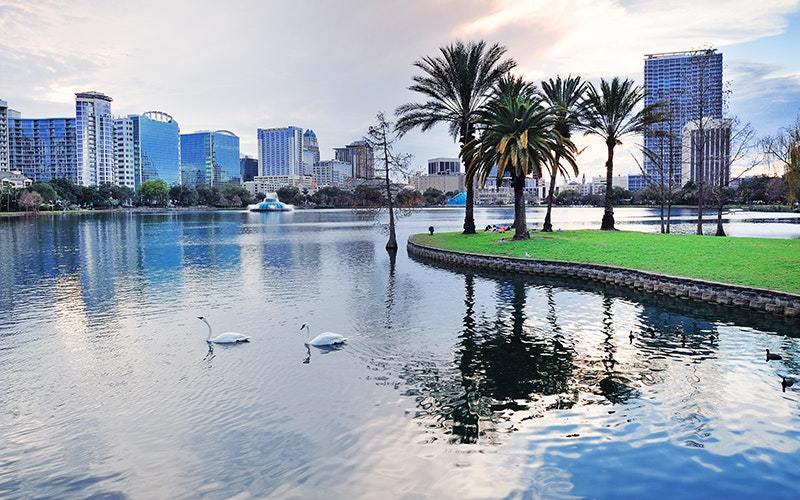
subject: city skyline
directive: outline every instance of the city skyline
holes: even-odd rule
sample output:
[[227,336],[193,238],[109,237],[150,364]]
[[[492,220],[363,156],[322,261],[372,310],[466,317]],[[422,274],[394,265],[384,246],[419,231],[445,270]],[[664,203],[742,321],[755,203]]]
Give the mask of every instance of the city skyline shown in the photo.
[[[733,111],[754,125],[759,135],[769,134],[792,119],[792,110],[800,109],[800,63],[792,61],[790,47],[800,45],[800,5],[795,1],[777,1],[765,6],[732,0],[723,10],[711,2],[624,3],[614,2],[568,2],[553,6],[516,2],[467,2],[469,9],[455,9],[447,2],[398,6],[392,22],[415,34],[398,47],[399,28],[378,17],[383,10],[372,6],[350,9],[345,6],[261,4],[245,2],[222,13],[213,35],[208,37],[209,6],[199,4],[191,10],[178,3],[160,7],[148,1],[134,8],[112,3],[98,5],[79,2],[70,5],[70,16],[62,16],[57,4],[0,0],[5,39],[0,42],[0,86],[5,94],[0,97],[28,117],[71,116],[74,94],[92,88],[114,97],[114,115],[124,116],[150,109],[164,110],[176,117],[184,131],[227,129],[241,137],[241,154],[257,155],[256,129],[298,123],[318,131],[322,159],[330,158],[332,149],[363,136],[378,110],[392,112],[396,106],[414,98],[406,89],[413,74],[412,62],[453,40],[482,38],[503,43],[519,64],[517,72],[535,81],[557,74],[577,73],[592,81],[602,76],[621,75],[643,83],[642,66],[643,54],[714,46],[725,54],[725,80],[733,83]],[[399,146],[415,155],[414,166],[423,169],[427,158],[456,155],[458,148],[442,126],[430,134],[410,133]],[[579,159],[589,176],[601,173],[604,152],[590,138],[576,137],[581,146],[590,146]],[[276,43],[295,46],[300,58],[274,51],[266,63],[253,64],[258,48]],[[345,13],[373,22],[367,30],[333,30],[329,21],[341,18]],[[132,44],[128,29],[146,17],[156,35]],[[629,140],[618,154],[620,172],[636,171]],[[613,23],[631,36],[608,39],[597,32],[604,23]],[[299,36],[287,29],[295,15],[313,24]],[[105,20],[100,26],[82,30],[98,15]],[[751,20],[744,26],[733,21],[743,16]],[[268,27],[259,26],[258,18],[269,18]],[[203,51],[203,65],[191,54]],[[192,22],[177,22],[178,16],[188,16]],[[64,35],[79,30],[80,36]],[[102,37],[113,31],[115,38]]]

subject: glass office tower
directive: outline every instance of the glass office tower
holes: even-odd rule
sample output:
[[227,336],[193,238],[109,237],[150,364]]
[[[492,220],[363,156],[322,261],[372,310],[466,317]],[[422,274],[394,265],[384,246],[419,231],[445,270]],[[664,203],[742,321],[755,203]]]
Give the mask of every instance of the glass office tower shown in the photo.
[[292,126],[281,128],[257,129],[258,142],[259,174],[263,176],[296,176],[304,174],[303,163],[303,128]]
[[137,188],[142,182],[155,179],[162,179],[169,185],[176,185],[181,183],[180,166],[180,133],[178,123],[168,114],[157,111],[152,111],[133,117],[133,124],[134,136],[138,138],[139,144],[138,162],[135,166]]
[[[654,126],[644,137],[645,147],[659,155],[663,150],[665,178],[671,167],[674,185],[679,185],[682,177],[682,168],[686,163],[682,157],[682,139],[685,125],[690,121],[705,118],[722,119],[722,54],[713,49],[695,51],[662,53],[645,55],[644,77],[645,81],[645,104],[649,105],[659,102],[663,104],[663,111],[669,115],[668,120]],[[661,172],[657,165],[645,154],[644,159],[645,172],[652,179],[660,179]]]
[[181,171],[182,182],[187,185],[194,186],[218,186],[239,175],[240,165],[240,144],[238,136],[228,131],[220,130],[218,131],[203,131],[180,135]]
[[72,118],[44,118],[40,119],[22,118],[18,115],[10,114],[8,120],[9,166],[11,170],[20,170],[22,174],[36,182],[42,182],[57,178],[65,178],[77,184],[78,180],[77,145],[76,120]]

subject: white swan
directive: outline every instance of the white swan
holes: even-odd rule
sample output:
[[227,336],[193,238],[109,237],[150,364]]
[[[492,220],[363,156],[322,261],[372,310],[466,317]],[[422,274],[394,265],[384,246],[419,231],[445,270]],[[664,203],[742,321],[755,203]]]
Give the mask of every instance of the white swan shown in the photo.
[[324,346],[331,346],[345,343],[348,340],[342,335],[330,332],[324,332],[309,340],[310,332],[310,327],[306,324],[302,324],[300,331],[306,328],[307,334],[307,338],[305,344],[317,347]]
[[220,334],[215,337],[212,337],[212,327],[204,317],[198,317],[198,319],[202,321],[207,325],[209,333],[206,340],[208,343],[225,344],[231,344],[249,342],[249,336],[234,332],[225,332]]

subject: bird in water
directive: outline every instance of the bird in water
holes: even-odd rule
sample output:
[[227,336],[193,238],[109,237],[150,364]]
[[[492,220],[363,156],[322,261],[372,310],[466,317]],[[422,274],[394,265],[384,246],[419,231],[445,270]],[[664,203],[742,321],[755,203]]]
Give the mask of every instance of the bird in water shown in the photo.
[[629,340],[632,345],[632,343],[635,337],[634,334],[635,333],[631,330],[629,334]]
[[784,376],[781,383],[783,392],[786,392],[786,388],[789,387],[793,386],[796,381],[796,379],[789,377]]
[[309,340],[310,334],[310,327],[304,323],[301,327],[300,331],[306,330],[307,334],[307,338],[305,344],[317,347],[326,346],[332,346],[345,343],[348,340],[342,335],[330,332],[324,332]]
[[767,362],[773,360],[783,360],[782,356],[778,354],[770,353],[769,349],[766,349],[766,360]]
[[208,343],[225,344],[233,344],[249,342],[249,336],[235,332],[224,332],[216,336],[212,336],[212,327],[203,316],[197,318],[208,326],[208,336],[206,340]]

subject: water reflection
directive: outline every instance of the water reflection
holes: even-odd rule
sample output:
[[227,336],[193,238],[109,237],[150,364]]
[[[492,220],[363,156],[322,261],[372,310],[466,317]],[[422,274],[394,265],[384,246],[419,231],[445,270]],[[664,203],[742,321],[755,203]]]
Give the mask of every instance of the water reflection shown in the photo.
[[[239,496],[313,497],[324,491],[332,498],[373,497],[390,491],[397,496],[666,496],[676,488],[702,484],[707,496],[755,495],[764,491],[789,498],[800,478],[795,461],[800,447],[799,384],[782,388],[782,376],[798,377],[800,355],[796,321],[582,282],[445,269],[410,260],[405,252],[384,253],[385,236],[347,212],[298,212],[275,217],[233,212],[198,214],[109,214],[0,220],[0,497],[130,496],[135,497]],[[462,211],[445,209],[414,214],[399,225],[399,239],[431,225],[446,231],[460,228]],[[246,349],[207,345],[197,315],[207,316],[224,329],[253,335]],[[304,322],[347,335],[349,344],[334,352],[304,346],[298,327]],[[509,210],[477,210],[477,220],[507,217]],[[764,349],[783,354],[783,360],[764,362]],[[222,479],[219,463],[231,464]]]

